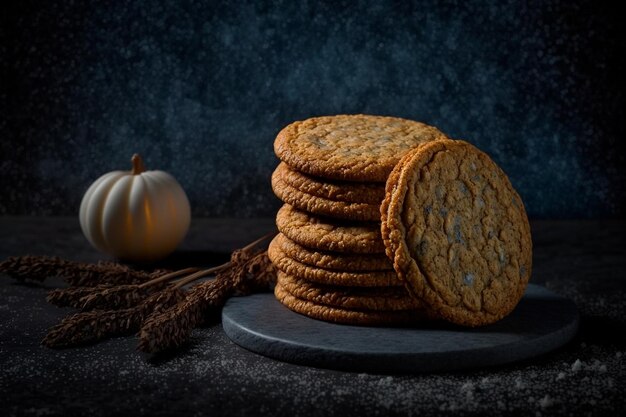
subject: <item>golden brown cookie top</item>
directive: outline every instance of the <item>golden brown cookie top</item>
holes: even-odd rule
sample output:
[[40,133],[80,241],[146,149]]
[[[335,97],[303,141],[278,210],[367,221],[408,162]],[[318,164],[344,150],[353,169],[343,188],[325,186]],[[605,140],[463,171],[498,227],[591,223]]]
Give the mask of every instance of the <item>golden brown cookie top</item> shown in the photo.
[[389,173],[404,154],[419,144],[446,137],[437,128],[425,124],[401,118],[365,115],[338,115],[312,118],[290,124],[279,133],[274,143],[275,153],[280,159],[295,169],[307,174],[330,179],[353,181],[385,182]]
[[445,140],[425,144],[405,156],[391,175],[387,187],[388,198],[383,205],[385,228],[385,243],[389,253],[393,255],[394,267],[413,295],[421,299],[443,318],[458,324],[475,326],[493,323],[511,312],[522,296],[531,273],[532,247],[529,224],[522,201],[504,172],[485,154],[469,143],[462,141]]

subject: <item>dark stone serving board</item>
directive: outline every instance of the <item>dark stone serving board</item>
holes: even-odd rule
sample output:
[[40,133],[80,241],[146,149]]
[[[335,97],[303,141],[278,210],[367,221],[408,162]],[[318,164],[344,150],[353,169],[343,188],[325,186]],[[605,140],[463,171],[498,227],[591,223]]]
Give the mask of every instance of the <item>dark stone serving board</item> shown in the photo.
[[288,362],[324,368],[387,373],[448,371],[499,365],[533,357],[558,348],[572,339],[578,329],[578,312],[573,302],[537,285],[529,285],[524,296],[514,311],[504,319],[492,325],[473,329],[459,327],[440,322],[429,323],[418,327],[369,327],[334,324],[309,318],[291,311],[279,303],[271,293],[230,299],[223,310],[222,317],[224,330],[230,339],[244,348],[266,356]]

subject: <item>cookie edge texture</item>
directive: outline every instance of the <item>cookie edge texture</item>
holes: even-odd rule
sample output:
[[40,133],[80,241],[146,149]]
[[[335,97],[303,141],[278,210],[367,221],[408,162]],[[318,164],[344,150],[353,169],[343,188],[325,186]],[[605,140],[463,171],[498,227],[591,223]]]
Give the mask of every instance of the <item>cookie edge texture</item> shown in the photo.
[[277,269],[287,274],[310,281],[322,284],[344,286],[367,287],[398,286],[402,285],[395,270],[389,271],[352,272],[346,271],[334,271],[303,264],[287,256],[280,248],[276,241],[272,240],[269,245],[268,250],[268,256]]
[[275,238],[278,244],[285,255],[301,263],[315,267],[332,270],[347,271],[393,271],[393,265],[385,254],[355,254],[316,250],[307,248],[293,241],[280,232]]
[[404,287],[345,287],[319,284],[308,282],[278,270],[277,280],[285,291],[289,292],[292,296],[318,304],[341,308],[370,311],[399,311],[423,309],[423,304],[412,297]]
[[362,311],[345,309],[318,304],[295,297],[286,291],[281,285],[277,284],[274,290],[274,294],[277,300],[287,308],[297,313],[315,319],[335,323],[353,325],[368,326],[402,324],[406,325],[423,321],[426,318],[421,311],[404,310],[402,311]]
[[[380,254],[385,253],[385,247],[380,235],[380,225],[372,223],[365,223],[357,227],[372,229],[361,234],[362,238],[359,239],[357,234],[343,233],[336,229],[348,229],[355,226],[340,223],[348,221],[322,217],[304,212],[286,203],[279,210],[276,217],[276,223],[278,230],[290,239],[304,247],[312,249],[344,253],[367,254]],[[304,216],[308,218],[309,228],[319,229],[317,233],[309,233],[291,224],[294,220],[293,216]],[[367,236],[373,233],[377,236]],[[330,227],[333,231],[327,231]]]
[[384,184],[377,183],[342,182],[335,180],[331,180],[319,178],[297,171],[290,167],[284,162],[281,161],[274,172],[284,183],[304,193],[330,200],[351,203],[374,204],[378,206],[385,196]]
[[275,171],[272,175],[271,180],[271,184],[273,192],[280,200],[297,208],[303,211],[317,215],[352,221],[380,221],[380,204],[355,203],[336,201],[305,193],[285,183]]

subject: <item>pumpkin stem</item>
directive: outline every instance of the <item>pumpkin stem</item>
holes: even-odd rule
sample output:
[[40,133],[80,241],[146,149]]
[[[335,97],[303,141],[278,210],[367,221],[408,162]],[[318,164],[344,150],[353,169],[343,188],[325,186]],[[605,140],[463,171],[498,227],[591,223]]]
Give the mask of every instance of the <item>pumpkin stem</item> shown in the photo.
[[134,154],[131,159],[131,161],[133,165],[131,174],[134,175],[138,175],[146,171],[143,161],[140,155],[138,154]]

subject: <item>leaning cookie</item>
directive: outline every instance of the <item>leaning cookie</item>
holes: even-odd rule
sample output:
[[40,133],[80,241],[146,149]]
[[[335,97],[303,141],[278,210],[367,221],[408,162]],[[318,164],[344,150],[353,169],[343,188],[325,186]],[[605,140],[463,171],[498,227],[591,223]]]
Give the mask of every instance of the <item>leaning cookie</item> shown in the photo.
[[276,223],[278,230],[291,240],[305,247],[318,250],[331,251],[344,253],[365,254],[382,254],[385,250],[381,235],[379,223],[371,222],[353,222],[326,218],[301,211],[285,203],[278,212],[276,218]]
[[464,141],[445,140],[425,144],[414,150],[401,161],[395,175],[390,176],[386,189],[387,196],[383,208],[385,243],[394,263],[394,267],[412,294],[441,317],[456,324],[475,326],[493,323],[510,313],[523,295],[531,273],[532,247],[529,224],[522,201],[505,174],[486,154]]
[[371,287],[394,286],[401,286],[402,284],[395,271],[370,271],[366,272],[356,271],[334,271],[302,264],[288,257],[281,249],[274,239],[268,247],[268,256],[277,269],[287,274],[299,277],[307,280],[323,284],[345,286]]
[[316,319],[331,322],[344,324],[368,326],[369,325],[397,325],[415,323],[425,319],[425,314],[419,310],[391,311],[371,311],[353,310],[323,305],[300,299],[290,294],[279,284],[277,284],[274,292],[278,301],[294,312]]

